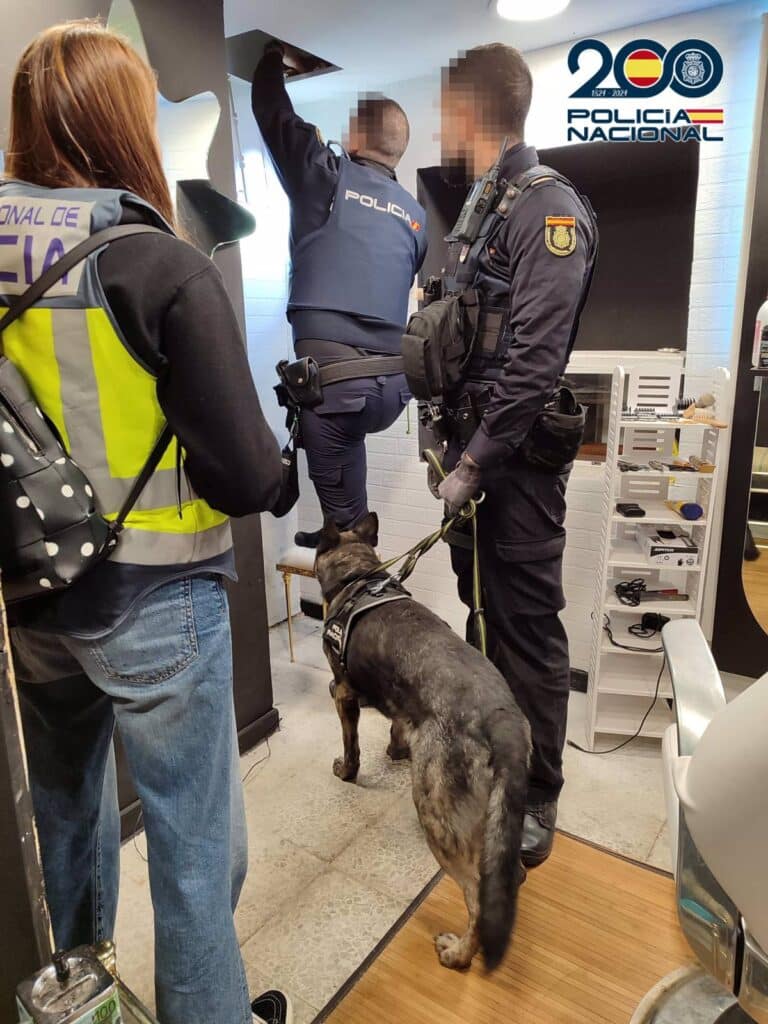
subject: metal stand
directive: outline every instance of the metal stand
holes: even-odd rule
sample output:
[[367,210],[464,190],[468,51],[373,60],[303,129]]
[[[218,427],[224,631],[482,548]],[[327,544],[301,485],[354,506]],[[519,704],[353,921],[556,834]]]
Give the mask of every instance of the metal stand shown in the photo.
[[295,662],[293,633],[292,620],[292,604],[291,600],[292,582],[292,576],[290,572],[285,571],[282,573],[285,592],[286,608],[288,631],[290,658],[291,663]]
[[754,1020],[741,1010],[735,997],[712,978],[697,967],[688,967],[675,972],[664,979],[647,994],[631,1018],[630,1024],[754,1024]]
[[[286,615],[287,619],[290,659],[291,664],[295,662],[294,641],[292,619],[292,576],[296,575],[311,579],[318,579],[313,569],[307,569],[290,563],[286,561],[279,561],[275,567],[281,574],[283,579],[286,603]],[[323,606],[324,614],[326,609],[324,601]]]

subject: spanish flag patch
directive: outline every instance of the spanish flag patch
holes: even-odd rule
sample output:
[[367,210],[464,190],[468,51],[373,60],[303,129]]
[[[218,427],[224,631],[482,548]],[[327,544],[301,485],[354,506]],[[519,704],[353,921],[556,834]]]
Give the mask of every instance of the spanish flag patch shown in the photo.
[[548,250],[555,256],[565,257],[573,253],[576,247],[576,218],[571,216],[545,216],[545,243]]

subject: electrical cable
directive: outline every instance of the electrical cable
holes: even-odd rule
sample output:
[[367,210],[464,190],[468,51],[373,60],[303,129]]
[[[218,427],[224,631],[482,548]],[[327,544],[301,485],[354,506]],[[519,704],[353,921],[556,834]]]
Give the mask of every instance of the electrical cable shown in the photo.
[[[663,653],[663,647],[654,648],[634,646],[623,644],[615,640],[612,630],[609,616],[605,614],[603,628],[607,635],[610,643],[615,647],[624,650],[635,653]],[[658,631],[644,629],[641,623],[635,623],[628,628],[628,632],[639,638],[652,639]]]
[[634,734],[619,744],[611,748],[604,750],[589,750],[583,747],[571,740],[567,740],[567,745],[583,753],[600,756],[613,753],[622,749],[640,737],[643,728],[646,722],[658,701],[662,677],[667,666],[667,661],[665,655],[657,680],[653,699],[643,717],[638,728]]
[[636,578],[629,580],[621,580],[615,586],[615,593],[620,603],[632,607],[637,607],[641,601],[641,594],[647,590],[646,580],[642,578]]

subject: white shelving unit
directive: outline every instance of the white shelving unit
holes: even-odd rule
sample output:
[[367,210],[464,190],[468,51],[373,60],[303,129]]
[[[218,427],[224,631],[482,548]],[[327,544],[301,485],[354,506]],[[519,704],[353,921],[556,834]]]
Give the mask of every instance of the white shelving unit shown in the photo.
[[[589,749],[595,749],[597,736],[632,736],[650,707],[663,661],[660,636],[647,640],[636,638],[627,630],[647,612],[657,612],[669,618],[700,618],[704,595],[703,581],[709,556],[711,517],[720,477],[717,461],[718,443],[722,431],[697,421],[674,422],[661,418],[640,420],[625,417],[622,410],[641,406],[662,414],[674,408],[680,391],[682,372],[662,364],[631,373],[618,366],[613,374],[602,514],[601,557],[592,612],[592,639],[587,704],[586,737]],[[700,555],[696,567],[651,565],[637,542],[637,526],[675,525],[681,527],[697,542]],[[621,603],[614,589],[621,580],[644,579],[648,590],[675,588],[689,600],[647,600],[634,607]],[[659,738],[673,721],[671,684],[666,673],[661,682],[659,697],[642,730],[642,736]],[[714,473],[651,469],[649,461],[663,461],[695,455],[715,465]],[[665,500],[695,501],[705,509],[703,518],[688,522],[666,506]],[[725,369],[716,370],[711,390],[716,399],[715,411],[726,408],[725,396],[730,374]],[[618,502],[636,502],[647,512],[643,518],[626,518],[615,510]],[[635,653],[612,645],[604,626],[607,617],[616,643],[643,649]],[[622,473],[619,458],[646,468]]]

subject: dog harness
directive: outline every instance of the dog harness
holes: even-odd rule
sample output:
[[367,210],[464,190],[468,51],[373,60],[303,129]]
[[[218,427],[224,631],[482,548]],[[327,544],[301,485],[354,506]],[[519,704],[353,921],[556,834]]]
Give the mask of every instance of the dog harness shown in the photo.
[[346,668],[346,656],[352,627],[366,612],[388,603],[410,598],[410,594],[399,581],[385,573],[377,573],[376,575],[354,581],[342,592],[340,605],[336,611],[326,619],[323,632],[323,640],[330,648],[342,667]]

